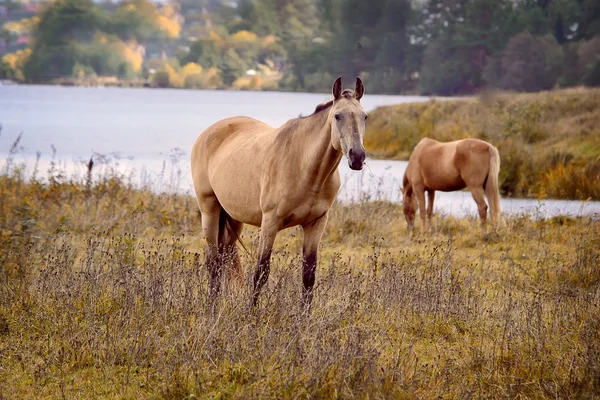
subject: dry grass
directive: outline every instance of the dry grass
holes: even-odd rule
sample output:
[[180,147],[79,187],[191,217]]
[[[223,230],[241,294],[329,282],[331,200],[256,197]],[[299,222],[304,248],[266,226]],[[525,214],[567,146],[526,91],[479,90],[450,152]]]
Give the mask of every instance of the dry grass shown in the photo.
[[527,216],[509,218],[507,229],[493,235],[479,232],[476,219],[439,218],[431,235],[408,238],[398,204],[368,202],[346,206],[335,204],[323,242],[314,301],[310,314],[300,308],[301,233],[295,228],[282,232],[276,243],[271,276],[255,312],[250,307],[249,283],[255,261],[256,229],[247,229],[243,239],[251,251],[242,256],[247,279],[243,285],[230,284],[216,304],[206,299],[207,273],[202,263],[199,221],[194,198],[159,194],[130,186],[116,173],[73,180],[54,170],[47,183],[24,177],[21,167],[11,165],[0,176],[0,398],[416,398],[480,398],[484,397],[593,398],[600,395],[600,247],[599,222],[588,218],[533,219]]
[[500,180],[503,195],[521,197],[580,199],[600,199],[600,89],[570,89],[533,94],[504,94],[484,93],[479,98],[471,100],[438,101],[382,107],[373,111],[369,120],[365,142],[366,149],[376,157],[407,159],[415,146],[422,137],[430,137],[443,141],[449,141],[469,137],[476,137],[488,141],[498,147],[502,160]]

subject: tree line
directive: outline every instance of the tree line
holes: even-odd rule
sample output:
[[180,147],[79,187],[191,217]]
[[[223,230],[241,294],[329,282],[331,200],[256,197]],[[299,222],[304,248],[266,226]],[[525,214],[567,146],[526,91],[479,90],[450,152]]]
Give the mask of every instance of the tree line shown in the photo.
[[31,25],[31,39],[28,47],[3,56],[0,75],[23,81],[46,81],[61,77],[117,76],[122,79],[144,79],[157,86],[212,88],[232,87],[237,88],[310,91],[327,91],[336,76],[341,75],[349,79],[359,75],[368,81],[370,92],[452,95],[472,93],[487,87],[518,91],[537,91],[577,85],[600,86],[600,0],[241,0],[237,1],[203,0],[174,0],[158,5],[147,0],[123,0],[117,3],[96,3],[91,0],[57,0],[42,8]]

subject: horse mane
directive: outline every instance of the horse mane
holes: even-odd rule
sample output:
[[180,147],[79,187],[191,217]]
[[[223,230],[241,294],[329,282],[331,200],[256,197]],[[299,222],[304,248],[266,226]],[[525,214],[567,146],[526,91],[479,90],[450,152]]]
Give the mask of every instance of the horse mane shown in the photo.
[[[293,118],[289,120],[283,125],[281,130],[277,136],[283,137],[287,136],[288,133],[294,131],[297,127],[299,123],[303,120],[307,119],[320,113],[325,110],[329,109],[333,104],[334,100],[332,99],[316,106],[315,110],[312,114],[305,116],[300,115],[298,118]],[[342,96],[347,99],[351,99],[354,95],[354,90],[346,89],[342,92]]]
[[[300,117],[303,118],[307,118],[329,108],[333,105],[333,99],[328,101],[318,104],[313,113],[307,116]],[[342,96],[346,98],[347,99],[351,99],[354,95],[354,91],[350,89],[346,89],[342,92]]]
[[329,108],[333,105],[333,100],[329,100],[329,101],[322,103],[318,105],[317,106],[312,114],[306,117],[309,117],[320,112]]

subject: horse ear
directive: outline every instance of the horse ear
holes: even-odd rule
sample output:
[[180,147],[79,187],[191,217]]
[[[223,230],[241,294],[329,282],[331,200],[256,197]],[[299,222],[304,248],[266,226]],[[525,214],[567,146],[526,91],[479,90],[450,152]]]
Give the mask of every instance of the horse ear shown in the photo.
[[339,99],[342,93],[342,78],[340,75],[335,81],[332,88],[332,93],[335,100]]
[[363,97],[364,93],[364,85],[361,79],[357,76],[356,81],[354,93],[354,97],[358,100],[359,100]]

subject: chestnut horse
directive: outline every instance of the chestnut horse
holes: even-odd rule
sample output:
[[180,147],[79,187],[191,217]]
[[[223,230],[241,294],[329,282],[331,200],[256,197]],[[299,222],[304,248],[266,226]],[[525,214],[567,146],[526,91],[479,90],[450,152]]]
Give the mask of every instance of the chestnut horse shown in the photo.
[[342,79],[338,77],[332,87],[333,99],[317,106],[313,114],[306,117],[294,118],[277,128],[248,117],[233,117],[219,121],[202,132],[193,145],[191,156],[191,168],[196,197],[201,212],[203,233],[208,245],[205,253],[210,275],[210,291],[214,294],[219,292],[223,255],[232,254],[239,269],[235,245],[245,223],[261,228],[258,252],[258,262],[254,277],[253,302],[256,306],[261,288],[268,280],[272,247],[277,233],[285,228],[301,225],[304,233],[303,252],[303,299],[307,305],[311,302],[316,270],[318,246],[326,225],[329,210],[337,195],[340,185],[338,166],[343,156],[347,157],[351,170],[362,170],[366,156],[363,140],[367,115],[360,103],[364,90],[363,82],[357,77],[354,91],[342,89]]
[[[424,138],[418,143],[410,157],[403,179],[403,210],[410,231],[414,230],[415,213],[418,205],[424,231],[427,231],[427,216],[431,220],[435,195],[436,190],[448,192],[468,188],[477,204],[481,223],[485,227],[488,207],[484,199],[484,193],[488,200],[490,207],[493,228],[496,229],[501,212],[500,196],[498,190],[498,178],[500,166],[500,159],[498,151],[494,146],[482,140],[471,138],[444,143],[428,138]],[[425,191],[428,195],[427,211],[425,211]]]

